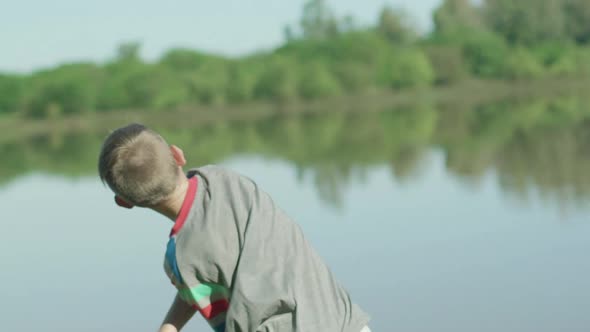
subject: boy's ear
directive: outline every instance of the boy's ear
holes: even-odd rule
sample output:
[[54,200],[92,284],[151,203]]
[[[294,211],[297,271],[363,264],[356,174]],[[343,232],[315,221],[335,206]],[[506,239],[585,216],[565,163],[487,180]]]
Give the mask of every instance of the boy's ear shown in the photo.
[[118,206],[130,209],[134,207],[134,205],[126,201],[120,197],[119,196],[115,196],[115,201]]
[[174,158],[178,166],[182,167],[186,165],[186,160],[183,151],[178,147],[174,145],[171,145],[170,148],[172,152]]

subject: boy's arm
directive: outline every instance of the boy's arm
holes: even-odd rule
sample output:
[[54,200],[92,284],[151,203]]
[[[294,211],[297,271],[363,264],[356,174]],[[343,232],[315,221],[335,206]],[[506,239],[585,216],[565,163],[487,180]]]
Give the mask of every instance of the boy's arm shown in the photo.
[[167,315],[158,332],[176,332],[180,331],[183,327],[192,317],[197,310],[191,306],[184,301],[177,295],[174,300]]

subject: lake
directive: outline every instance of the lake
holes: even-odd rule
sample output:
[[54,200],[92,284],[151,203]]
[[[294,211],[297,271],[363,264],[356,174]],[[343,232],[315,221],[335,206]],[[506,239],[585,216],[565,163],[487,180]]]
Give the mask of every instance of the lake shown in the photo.
[[[373,331],[448,331],[459,332],[588,331],[590,323],[590,221],[590,108],[586,97],[568,96],[551,99],[504,101],[483,105],[434,107],[429,105],[348,113],[281,115],[249,122],[220,121],[201,126],[165,126],[152,123],[171,143],[183,146],[190,165],[219,164],[254,178],[302,227],[306,235],[354,299],[373,317]],[[113,204],[112,195],[99,181],[95,169],[97,153],[106,130],[55,132],[0,143],[0,173],[0,258],[3,264],[0,288],[0,311],[5,331],[156,331],[175,293],[161,267],[171,221],[142,209],[124,210]],[[196,316],[185,331],[209,331],[201,319]]]

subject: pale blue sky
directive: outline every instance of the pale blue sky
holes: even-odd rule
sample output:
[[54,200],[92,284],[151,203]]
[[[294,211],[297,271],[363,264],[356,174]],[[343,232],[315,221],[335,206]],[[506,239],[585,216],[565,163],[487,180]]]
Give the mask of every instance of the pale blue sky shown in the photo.
[[[170,47],[186,47],[229,55],[242,55],[257,50],[275,47],[283,41],[283,27],[289,23],[297,23],[304,0],[220,0],[216,1],[188,0],[157,1],[149,0],[105,0],[99,1],[77,0],[63,0],[41,1],[26,0],[14,1],[2,0],[0,15],[0,38],[2,45],[0,56],[0,71],[25,72],[66,62],[84,60],[103,61],[112,56],[116,45],[124,41],[136,40],[142,42],[142,55],[148,59],[155,59]],[[374,23],[382,6],[387,4],[404,9],[412,15],[421,29],[429,29],[431,25],[431,12],[442,0],[329,0],[330,5],[338,15],[353,14],[361,24]]]

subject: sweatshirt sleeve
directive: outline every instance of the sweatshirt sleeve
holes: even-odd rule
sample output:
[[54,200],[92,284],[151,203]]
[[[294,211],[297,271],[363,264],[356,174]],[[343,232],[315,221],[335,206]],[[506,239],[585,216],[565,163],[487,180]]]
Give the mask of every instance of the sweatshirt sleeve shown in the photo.
[[228,289],[220,285],[213,283],[202,283],[193,275],[186,275],[188,278],[183,278],[176,260],[176,248],[175,239],[171,238],[168,246],[164,264],[164,268],[171,282],[178,290],[179,297],[185,302],[201,313],[215,332],[225,332],[225,326],[226,314],[229,308],[229,293]]
[[224,287],[219,285],[208,283],[202,283],[195,286],[190,287],[183,285],[179,290],[179,296],[187,303],[200,312],[214,330],[216,332],[225,332],[225,322],[227,311],[229,307],[229,291]]

